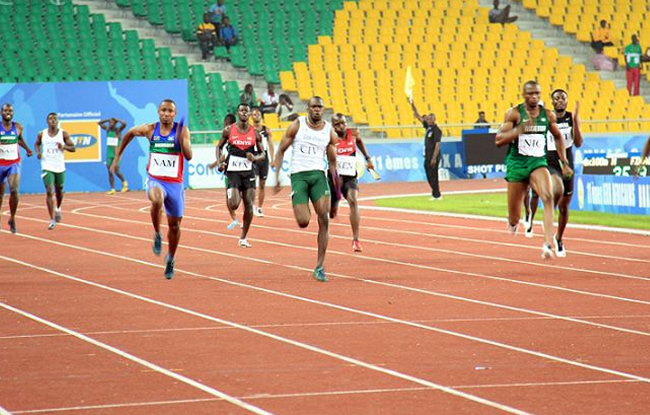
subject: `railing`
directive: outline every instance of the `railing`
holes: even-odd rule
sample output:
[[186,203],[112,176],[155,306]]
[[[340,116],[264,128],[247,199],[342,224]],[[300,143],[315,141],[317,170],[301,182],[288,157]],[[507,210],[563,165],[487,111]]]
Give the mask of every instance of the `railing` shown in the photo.
[[[579,120],[582,133],[650,133],[650,119],[644,118],[642,119],[587,120]],[[425,130],[422,125],[362,126],[355,126],[360,131],[362,139],[384,139],[388,138],[419,139],[423,138]],[[438,125],[443,132],[443,137],[455,137],[460,138],[462,129],[474,129],[476,123],[439,123]],[[221,132],[217,130],[202,130],[200,131],[192,131],[192,142],[198,144],[216,143],[221,137]],[[284,133],[286,129],[271,129],[277,142]],[[490,129],[499,129],[500,123],[488,123]]]

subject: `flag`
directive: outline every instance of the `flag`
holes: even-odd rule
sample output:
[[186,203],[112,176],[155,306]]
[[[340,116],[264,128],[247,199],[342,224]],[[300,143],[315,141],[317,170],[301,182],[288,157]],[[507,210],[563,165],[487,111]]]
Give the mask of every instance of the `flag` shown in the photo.
[[415,83],[415,82],[412,75],[411,67],[410,64],[407,68],[406,73],[404,89],[406,96],[410,99],[414,98],[413,97],[413,90]]

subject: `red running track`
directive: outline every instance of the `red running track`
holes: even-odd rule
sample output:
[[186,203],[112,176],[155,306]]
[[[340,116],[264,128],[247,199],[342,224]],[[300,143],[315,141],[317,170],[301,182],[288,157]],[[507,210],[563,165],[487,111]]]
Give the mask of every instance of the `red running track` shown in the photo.
[[[0,413],[149,414],[217,414],[236,413],[321,414],[596,413],[647,413],[650,401],[650,244],[648,236],[568,228],[566,240],[569,257],[545,262],[540,257],[541,238],[510,237],[501,221],[375,210],[372,200],[362,202],[362,254],[353,254],[346,207],[330,225],[330,244],[325,267],[331,281],[319,284],[310,277],[316,256],[316,222],[303,231],[296,226],[286,191],[267,198],[264,218],[255,218],[249,236],[253,249],[238,248],[238,230],[229,231],[222,190],[189,191],[175,278],[169,282],[162,277],[162,258],[151,254],[152,231],[145,196],[141,191],[120,195],[68,194],[64,202],[64,219],[53,231],[48,231],[43,196],[22,196],[18,217],[19,234],[8,234],[5,211],[0,236]],[[382,184],[364,185],[363,197],[423,191],[423,184]],[[442,191],[503,188],[501,181],[444,182]]]

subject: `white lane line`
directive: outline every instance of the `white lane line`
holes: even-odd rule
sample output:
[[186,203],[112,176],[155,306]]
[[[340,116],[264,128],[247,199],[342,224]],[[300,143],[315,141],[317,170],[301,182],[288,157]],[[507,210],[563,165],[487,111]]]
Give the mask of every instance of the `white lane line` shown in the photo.
[[0,415],[11,415],[13,414],[1,406],[0,407]]
[[[417,328],[464,339],[505,349],[583,368],[650,383],[650,378],[644,377],[615,370],[592,365],[532,350],[466,334],[387,316],[354,308],[308,298],[242,283],[189,271],[177,269],[178,272],[204,279],[208,279],[236,286],[296,300],[303,302],[335,309],[342,311]],[[67,245],[59,242],[44,240],[38,237],[28,236],[29,238],[102,255],[111,257],[161,269],[164,266],[120,255],[108,253],[78,246]],[[123,291],[85,280],[77,279],[83,283],[101,287],[118,293]],[[168,307],[199,316],[205,315],[171,305]],[[157,301],[148,299],[129,293],[125,295],[141,298],[144,301],[158,303]],[[240,326],[248,330],[261,333],[266,333],[246,326]],[[57,275],[65,275],[54,271],[48,271]],[[301,267],[291,266],[289,268],[301,269]],[[210,320],[215,321],[213,317],[207,316]],[[74,276],[69,278],[77,280]],[[12,261],[18,261],[12,259],[6,258]],[[0,259],[5,257],[0,255]]]
[[[42,324],[51,328],[62,332],[114,354],[143,366],[151,370],[186,384],[232,404],[253,413],[263,415],[269,415],[271,413],[192,379],[169,370],[146,360],[97,340],[83,334],[27,312],[0,301],[0,307]],[[30,268],[45,272],[59,274],[50,270],[29,264],[22,261],[0,256],[3,259]]]
[[[397,289],[466,302],[474,303],[491,307],[505,309],[523,313],[547,317],[558,320],[562,320],[585,325],[633,334],[648,336],[649,333],[641,331],[584,320],[538,311],[448,294],[391,283],[361,278],[338,273],[329,272],[328,275],[335,277],[363,282]],[[453,274],[514,283],[541,288],[556,290],[595,297],[646,305],[650,305],[648,301],[615,296],[535,283],[513,280],[481,274],[442,269],[426,266],[419,266],[414,264],[364,256],[364,258],[380,262],[408,266],[428,270],[437,270]],[[121,234],[114,232],[67,224],[61,225],[103,234],[150,242],[149,239]],[[181,248],[224,256],[238,260],[242,259],[239,255],[181,244]],[[245,260],[297,270],[310,272],[310,269],[278,263],[246,256]],[[25,237],[82,250],[113,256],[113,254],[76,246],[69,246],[58,242],[22,234]],[[348,256],[353,255],[330,250],[330,253]],[[248,288],[259,289],[265,289],[249,285],[241,285]],[[212,234],[212,232],[195,230],[194,232]],[[278,291],[268,291],[279,295],[284,295]],[[279,244],[288,247],[295,247],[287,244]],[[30,220],[41,221],[36,219],[26,218]],[[314,248],[303,248],[314,250]]]
[[[359,395],[374,394],[415,392],[424,391],[429,391],[431,388],[419,387],[411,387],[409,388],[395,388],[365,389],[341,391],[285,394],[261,394],[242,396],[241,399],[251,400],[268,399],[278,399],[333,396]],[[212,402],[217,402],[219,399],[209,398],[203,399],[191,399],[127,403],[59,408],[54,408],[35,410],[27,410],[15,412],[15,414],[26,414],[45,413],[100,409],[107,409],[152,406],[171,405]],[[628,380],[596,380],[593,381],[555,382],[532,383],[494,384],[453,386],[454,388],[463,389],[519,388],[534,387],[576,386],[606,384],[613,384],[636,383],[636,381]]]
[[[0,255],[0,259],[67,279],[134,299],[217,323],[230,326],[241,330],[338,360],[397,378],[424,386],[461,398],[480,404],[514,414],[528,414],[521,410],[467,393],[423,379],[379,366],[324,349],[220,318],[198,312],[182,307],[156,300],[133,293],[83,279],[15,259]],[[149,363],[154,371],[158,368],[178,377],[182,381],[205,391],[212,391],[211,395],[216,396],[249,410],[255,409],[261,411],[256,413],[268,413],[258,408],[178,374],[142,360],[141,364]],[[9,308],[19,313],[56,329],[68,332],[85,340],[104,348],[115,353],[121,351],[85,336],[49,322],[0,302],[0,307]],[[158,268],[162,268],[162,266],[137,260],[137,262]],[[131,262],[131,258],[116,256]],[[199,274],[192,273],[191,275],[207,278]],[[139,363],[139,359],[133,356],[133,360]],[[186,272],[177,268],[177,272]],[[126,358],[131,355],[124,352]]]

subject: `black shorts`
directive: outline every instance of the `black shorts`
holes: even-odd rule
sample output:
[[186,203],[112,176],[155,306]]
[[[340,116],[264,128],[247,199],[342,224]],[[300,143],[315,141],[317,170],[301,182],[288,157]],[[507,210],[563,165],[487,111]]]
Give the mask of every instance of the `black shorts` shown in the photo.
[[[357,177],[355,176],[340,176],[341,182],[341,193],[343,197],[347,199],[348,194],[350,190],[354,189],[355,190],[359,189]],[[331,198],[331,202],[332,206],[339,202],[338,196],[338,192],[335,191],[335,187],[333,179],[328,170],[328,181],[330,189]]]
[[[556,151],[549,151],[547,155],[548,169],[551,175],[557,175],[562,178],[564,190],[563,196],[571,196],[574,192],[574,175],[567,179],[563,176],[559,158]],[[572,147],[569,147],[566,152],[570,168],[574,171],[574,164],[573,160]]]
[[255,172],[260,179],[261,180],[266,180],[268,176],[269,166],[269,160],[268,156],[264,158],[264,159],[254,163],[254,168]]
[[251,188],[255,189],[256,185],[256,177],[254,171],[249,171],[226,172],[227,184],[227,188],[234,188],[239,190],[244,191]]

